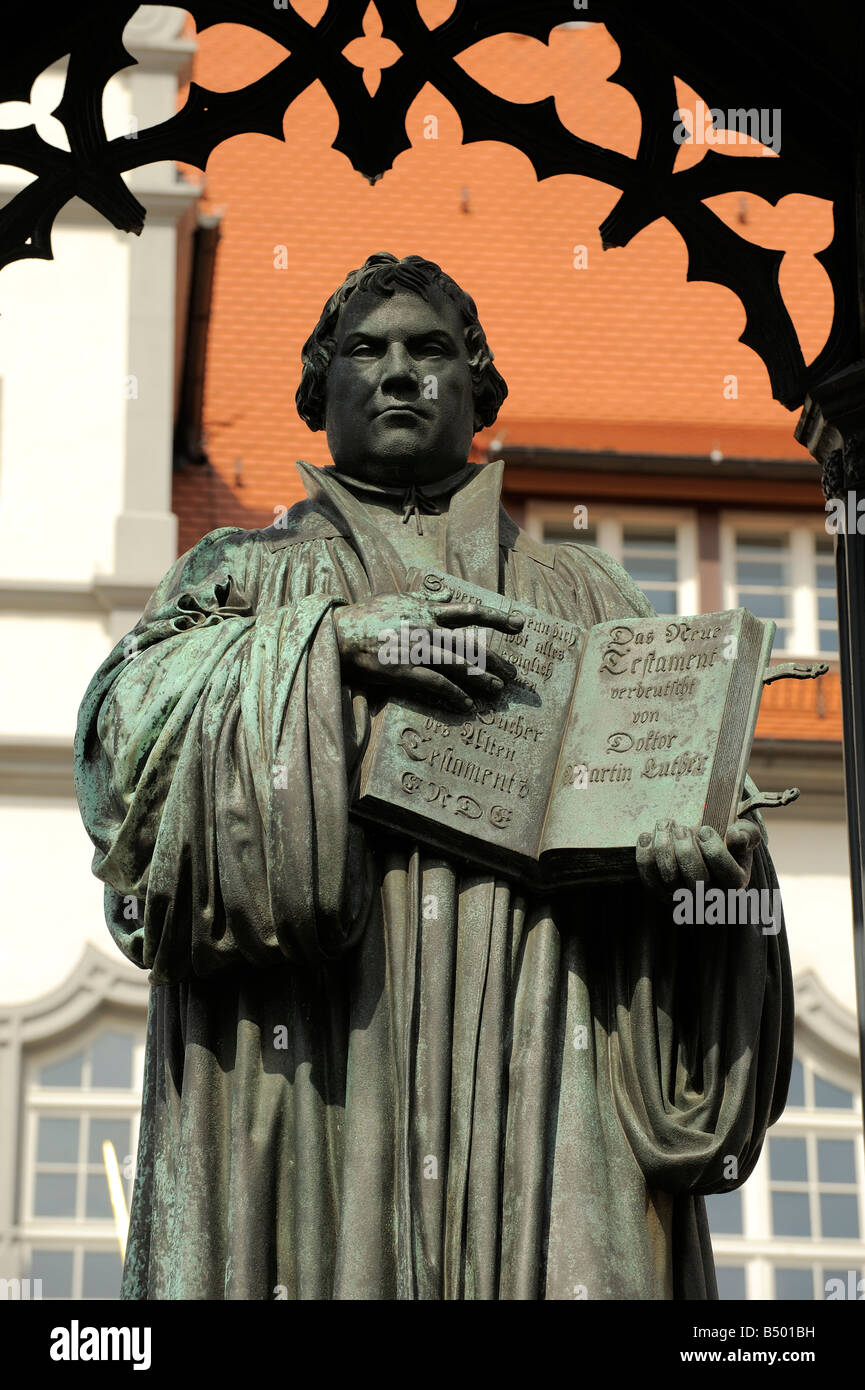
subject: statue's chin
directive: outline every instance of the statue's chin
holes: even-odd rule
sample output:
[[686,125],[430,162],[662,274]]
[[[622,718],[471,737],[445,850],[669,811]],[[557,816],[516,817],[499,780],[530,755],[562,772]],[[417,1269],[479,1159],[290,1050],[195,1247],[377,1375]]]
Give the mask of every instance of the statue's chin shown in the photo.
[[336,468],[345,475],[363,481],[394,486],[415,484],[421,486],[450,476],[465,465],[467,458],[455,458],[451,456],[420,456],[410,453],[369,456],[361,458],[334,458]]

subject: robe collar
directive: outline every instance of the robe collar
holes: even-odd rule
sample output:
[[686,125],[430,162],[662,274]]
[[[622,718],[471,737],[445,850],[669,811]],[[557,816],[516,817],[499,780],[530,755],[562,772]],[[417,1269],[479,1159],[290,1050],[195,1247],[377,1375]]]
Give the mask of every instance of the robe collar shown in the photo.
[[384,486],[348,476],[331,467],[327,470],[330,476],[348,487],[349,491],[355,491],[399,502],[403,509],[402,522],[407,525],[414,517],[418,534],[423,535],[422,513],[442,515],[440,499],[450,496],[475,474],[477,466],[468,461],[453,474],[443,479],[420,486],[412,482],[407,486]]
[[[449,573],[496,592],[500,591],[501,567],[500,546],[513,546],[520,532],[500,505],[504,461],[477,467],[473,476],[452,495],[445,518],[445,567]],[[351,540],[360,558],[374,592],[403,590],[406,580],[406,567],[391,542],[378,530],[362,500],[333,476],[333,469],[319,469],[299,460],[297,466],[310,500],[318,504]]]

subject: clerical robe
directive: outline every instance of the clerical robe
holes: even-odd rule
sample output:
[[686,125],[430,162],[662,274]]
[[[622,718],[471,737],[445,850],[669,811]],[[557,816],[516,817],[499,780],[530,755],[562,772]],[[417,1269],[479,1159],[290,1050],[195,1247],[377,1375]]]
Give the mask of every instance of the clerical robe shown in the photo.
[[[142,1121],[122,1296],[129,1299],[703,1299],[717,1296],[703,1194],[728,1191],[746,1179],[785,1100],[792,1055],[792,992],[784,928],[674,926],[669,908],[634,881],[538,894],[404,837],[361,828],[349,815],[370,716],[366,697],[343,687],[333,618],[336,606],[402,588],[406,573],[361,500],[322,470],[305,470],[309,497],[268,530],[218,529],[180,558],[154,593],[139,624],[98,670],[82,703],[76,746],[76,781],[114,942],[151,977]],[[592,546],[544,546],[522,532],[499,506],[500,466],[483,468],[450,500],[441,563],[449,572],[582,625],[653,612],[621,567]],[[777,888],[765,841],[755,852],[751,886]]]

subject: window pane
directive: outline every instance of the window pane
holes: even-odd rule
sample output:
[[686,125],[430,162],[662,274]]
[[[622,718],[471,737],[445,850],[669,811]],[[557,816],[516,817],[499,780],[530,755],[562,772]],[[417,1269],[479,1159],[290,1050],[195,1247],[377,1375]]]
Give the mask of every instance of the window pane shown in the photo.
[[825,628],[819,631],[819,645],[818,649],[820,653],[828,655],[837,654],[839,649],[837,630]]
[[837,622],[837,603],[834,595],[818,596],[818,618],[820,621]]
[[853,1093],[845,1088],[838,1087],[816,1074],[814,1078],[815,1098],[815,1103],[818,1108],[853,1109]]
[[746,1286],[745,1269],[741,1266],[720,1266],[716,1270],[719,1298],[723,1300],[744,1300],[746,1296]]
[[707,1215],[712,1233],[716,1235],[727,1234],[743,1234],[742,1215],[742,1195],[740,1191],[729,1193],[707,1196],[705,1200]]
[[804,1107],[805,1103],[804,1092],[804,1072],[802,1064],[798,1058],[794,1058],[787,1101],[787,1107]]
[[678,596],[676,590],[658,589],[647,586],[645,590],[646,596],[660,616],[675,616],[678,611]]
[[674,528],[653,528],[649,529],[635,526],[624,526],[623,531],[623,537],[624,545],[636,547],[643,549],[674,549],[676,544],[676,536]]
[[776,1268],[775,1273],[775,1296],[777,1300],[810,1300],[814,1299],[813,1274],[811,1268]]
[[828,1238],[839,1238],[858,1239],[859,1233],[858,1200],[856,1195],[820,1193],[820,1215],[822,1235]]
[[46,1065],[39,1072],[39,1085],[46,1087],[80,1087],[82,1078],[83,1053],[78,1053],[61,1061]]
[[114,1146],[118,1161],[122,1166],[124,1158],[130,1154],[130,1121],[125,1119],[103,1118],[97,1115],[91,1115],[88,1152],[88,1162],[98,1164],[102,1167],[104,1163],[102,1149],[103,1142],[110,1141]]
[[113,1219],[113,1213],[110,1201],[107,1177],[104,1172],[97,1174],[88,1174],[86,1180],[86,1217],[94,1219]]
[[38,1217],[75,1217],[76,1174],[37,1173],[35,1179],[34,1202],[34,1214]]
[[677,564],[674,557],[667,558],[659,556],[634,556],[626,550],[624,554],[624,566],[637,584],[643,583],[660,582],[675,583],[677,579]]
[[821,1182],[855,1183],[855,1148],[852,1140],[821,1139],[818,1142],[818,1174]]
[[84,1255],[83,1280],[83,1298],[88,1299],[117,1299],[119,1295],[122,1270],[122,1262],[119,1252],[86,1251]]
[[777,533],[738,533],[736,540],[737,551],[747,555],[755,552],[768,551],[781,551],[787,548],[787,535]]
[[820,589],[831,589],[834,593],[835,587],[835,569],[834,562],[827,563],[818,563],[816,567],[816,575],[817,587]]
[[811,1225],[807,1193],[772,1192],[772,1224],[773,1234],[780,1236],[811,1236]]
[[771,1137],[770,1142],[770,1175],[772,1179],[788,1181],[808,1181],[806,1142],[804,1138],[779,1138]]
[[42,1279],[42,1298],[47,1299],[72,1298],[73,1267],[74,1251],[34,1250],[31,1260],[30,1278]]
[[37,1152],[37,1161],[55,1163],[78,1163],[79,1118],[66,1117],[40,1116],[38,1123]]
[[773,642],[772,653],[788,649],[789,639],[788,634],[785,628],[779,627],[776,631]]
[[788,601],[785,595],[775,594],[758,593],[751,590],[739,589],[738,594],[738,604],[748,609],[758,618],[781,619],[786,617]]
[[597,528],[593,525],[589,525],[584,528],[575,528],[572,522],[544,522],[543,527],[543,540],[548,543],[558,543],[597,544]]
[[92,1071],[92,1086],[96,1088],[130,1088],[132,1083],[132,1059],[133,1039],[130,1034],[108,1030],[102,1033],[94,1042],[91,1049]]
[[[852,1270],[828,1268],[824,1267],[822,1273],[824,1297],[828,1298],[831,1291],[834,1299],[851,1299],[859,1302],[865,1290],[865,1284],[861,1289],[859,1285],[862,1275],[861,1268]],[[841,1288],[836,1284],[830,1290],[829,1285],[830,1281],[840,1281]]]
[[815,537],[815,551],[819,557],[827,556],[831,559],[834,555],[834,547],[832,539],[827,535],[819,535]]
[[787,584],[787,567],[779,561],[761,561],[754,559],[738,559],[736,567],[736,581],[739,586],[761,586],[782,587]]

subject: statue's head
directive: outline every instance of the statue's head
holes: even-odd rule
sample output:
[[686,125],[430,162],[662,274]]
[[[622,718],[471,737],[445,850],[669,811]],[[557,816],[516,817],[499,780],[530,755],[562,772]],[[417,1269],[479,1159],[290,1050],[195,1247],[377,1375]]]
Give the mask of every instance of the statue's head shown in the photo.
[[381,252],[351,273],[326,304],[316,328],[302,349],[303,372],[296,398],[299,413],[312,430],[326,429],[330,453],[339,470],[380,483],[428,482],[455,472],[466,462],[474,433],[494,422],[508,389],[496,367],[473,301],[437,264],[412,255],[401,259]]

